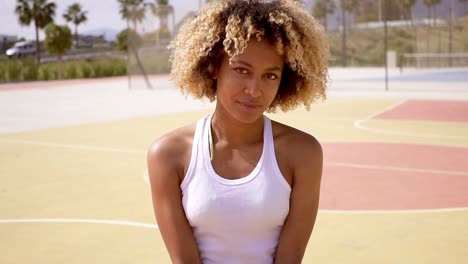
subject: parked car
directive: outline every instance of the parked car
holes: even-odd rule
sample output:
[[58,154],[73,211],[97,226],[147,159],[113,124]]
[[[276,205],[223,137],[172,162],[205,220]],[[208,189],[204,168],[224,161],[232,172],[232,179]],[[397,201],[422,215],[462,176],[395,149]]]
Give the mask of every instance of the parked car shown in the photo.
[[35,54],[37,49],[36,50],[36,45],[34,41],[22,41],[14,44],[11,48],[6,51],[6,55],[10,58],[17,58],[24,57],[26,56]]

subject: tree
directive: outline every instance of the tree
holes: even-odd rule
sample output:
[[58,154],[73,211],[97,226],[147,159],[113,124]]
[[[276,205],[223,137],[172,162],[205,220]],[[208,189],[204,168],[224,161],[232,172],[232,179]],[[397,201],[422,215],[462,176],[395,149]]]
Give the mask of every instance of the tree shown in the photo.
[[326,32],[327,30],[327,18],[329,14],[333,14],[336,7],[335,3],[334,1],[324,0],[317,0],[314,5],[313,8],[312,13],[314,17],[323,21],[323,25]]
[[[143,20],[145,14],[144,12],[145,8],[143,4],[143,0],[117,0],[120,5],[119,13],[121,14],[122,18],[127,21],[127,27],[126,31],[119,34],[121,39],[126,39],[127,43],[127,57],[130,62],[130,54],[134,54],[137,64],[144,77],[147,87],[152,88],[151,84],[149,80],[138,53],[139,43],[140,37],[137,32],[137,22]],[[130,19],[134,24],[135,29],[130,31],[129,24]],[[128,72],[130,75],[130,68]],[[130,64],[128,61],[128,67]]]
[[116,49],[122,51],[128,51],[129,46],[135,49],[139,48],[142,44],[142,39],[140,35],[134,30],[130,29],[125,29],[120,32],[117,36],[117,38]]
[[78,31],[78,26],[82,23],[86,22],[87,20],[87,11],[83,11],[81,6],[79,3],[75,3],[71,5],[70,5],[67,10],[63,15],[64,19],[68,22],[72,22],[75,26],[75,34],[74,32],[75,38],[75,47],[78,47],[79,40]]
[[34,22],[36,38],[36,47],[37,51],[36,53],[37,63],[40,63],[40,50],[39,33],[39,29],[45,28],[49,23],[53,22],[53,17],[55,16],[56,4],[52,2],[53,3],[48,3],[47,0],[18,0],[15,8],[15,12],[19,17],[19,21],[21,25],[30,25],[31,22]]
[[45,41],[45,47],[50,54],[58,56],[57,71],[58,75],[58,79],[62,79],[62,55],[66,53],[70,49],[72,45],[72,35],[70,30],[68,26],[64,25],[62,26],[52,23],[48,25],[45,31],[46,36]]
[[137,30],[137,23],[142,21],[144,19],[145,15],[145,9],[143,5],[143,0],[118,0],[118,1],[120,5],[119,13],[121,14],[122,18],[126,20],[127,22],[127,28],[129,27],[128,23],[130,20],[133,24],[134,30]]
[[[158,32],[166,32],[164,33],[170,32],[168,26],[168,22],[167,22],[169,15],[172,15],[172,26],[173,30],[175,28],[174,15],[174,10],[172,6],[170,5],[168,0],[156,0],[156,5],[152,5],[152,10],[155,16],[159,18],[160,23]],[[159,36],[158,39],[162,36],[158,33]]]

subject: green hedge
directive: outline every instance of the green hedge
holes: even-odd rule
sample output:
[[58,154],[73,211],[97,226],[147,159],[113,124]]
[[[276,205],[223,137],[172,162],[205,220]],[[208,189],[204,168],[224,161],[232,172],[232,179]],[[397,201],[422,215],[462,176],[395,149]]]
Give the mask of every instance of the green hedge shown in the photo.
[[[84,60],[78,61],[68,61],[62,63],[63,71],[63,79],[92,78],[96,78],[127,75],[127,63],[125,59],[107,58],[101,58],[89,61]],[[39,80],[57,80],[57,63],[44,64],[38,65],[34,59],[26,59],[24,60],[9,60],[0,62],[0,82],[30,81]]]

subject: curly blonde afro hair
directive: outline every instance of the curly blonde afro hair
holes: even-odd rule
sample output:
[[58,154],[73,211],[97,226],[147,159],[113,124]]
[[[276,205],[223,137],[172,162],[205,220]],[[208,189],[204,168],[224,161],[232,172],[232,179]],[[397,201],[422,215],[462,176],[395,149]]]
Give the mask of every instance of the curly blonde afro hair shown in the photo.
[[218,0],[210,3],[196,16],[182,26],[177,37],[170,43],[172,68],[171,75],[184,94],[189,94],[199,99],[207,98],[211,101],[216,100],[216,82],[213,78],[214,71],[220,64],[224,55],[228,54],[231,60],[243,52],[251,38],[259,40],[264,38],[274,45],[280,55],[284,55],[285,63],[279,90],[268,111],[273,113],[278,107],[285,111],[291,110],[302,104],[308,109],[317,98],[325,99],[325,91],[328,79],[328,61],[329,55],[328,46],[323,29],[316,20],[297,3],[292,0],[276,0],[271,1],[253,0]]

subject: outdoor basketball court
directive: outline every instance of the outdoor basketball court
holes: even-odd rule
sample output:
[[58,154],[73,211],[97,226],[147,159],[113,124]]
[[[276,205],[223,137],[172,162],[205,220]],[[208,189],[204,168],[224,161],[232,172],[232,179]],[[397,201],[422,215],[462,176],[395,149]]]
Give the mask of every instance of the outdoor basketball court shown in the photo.
[[[146,171],[146,150],[153,139],[177,127],[197,120],[211,111],[213,104],[198,102],[180,95],[166,76],[155,76],[158,86],[154,90],[138,89],[128,90],[126,78],[0,85],[0,264],[29,263],[171,263],[155,223]],[[302,109],[287,113],[270,114],[271,118],[311,133],[322,143],[325,159],[319,215],[303,263],[366,263],[410,264],[468,263],[468,69],[442,70],[419,70],[391,71],[389,92],[384,91],[383,69],[332,69],[328,100],[313,105],[310,112]]]

